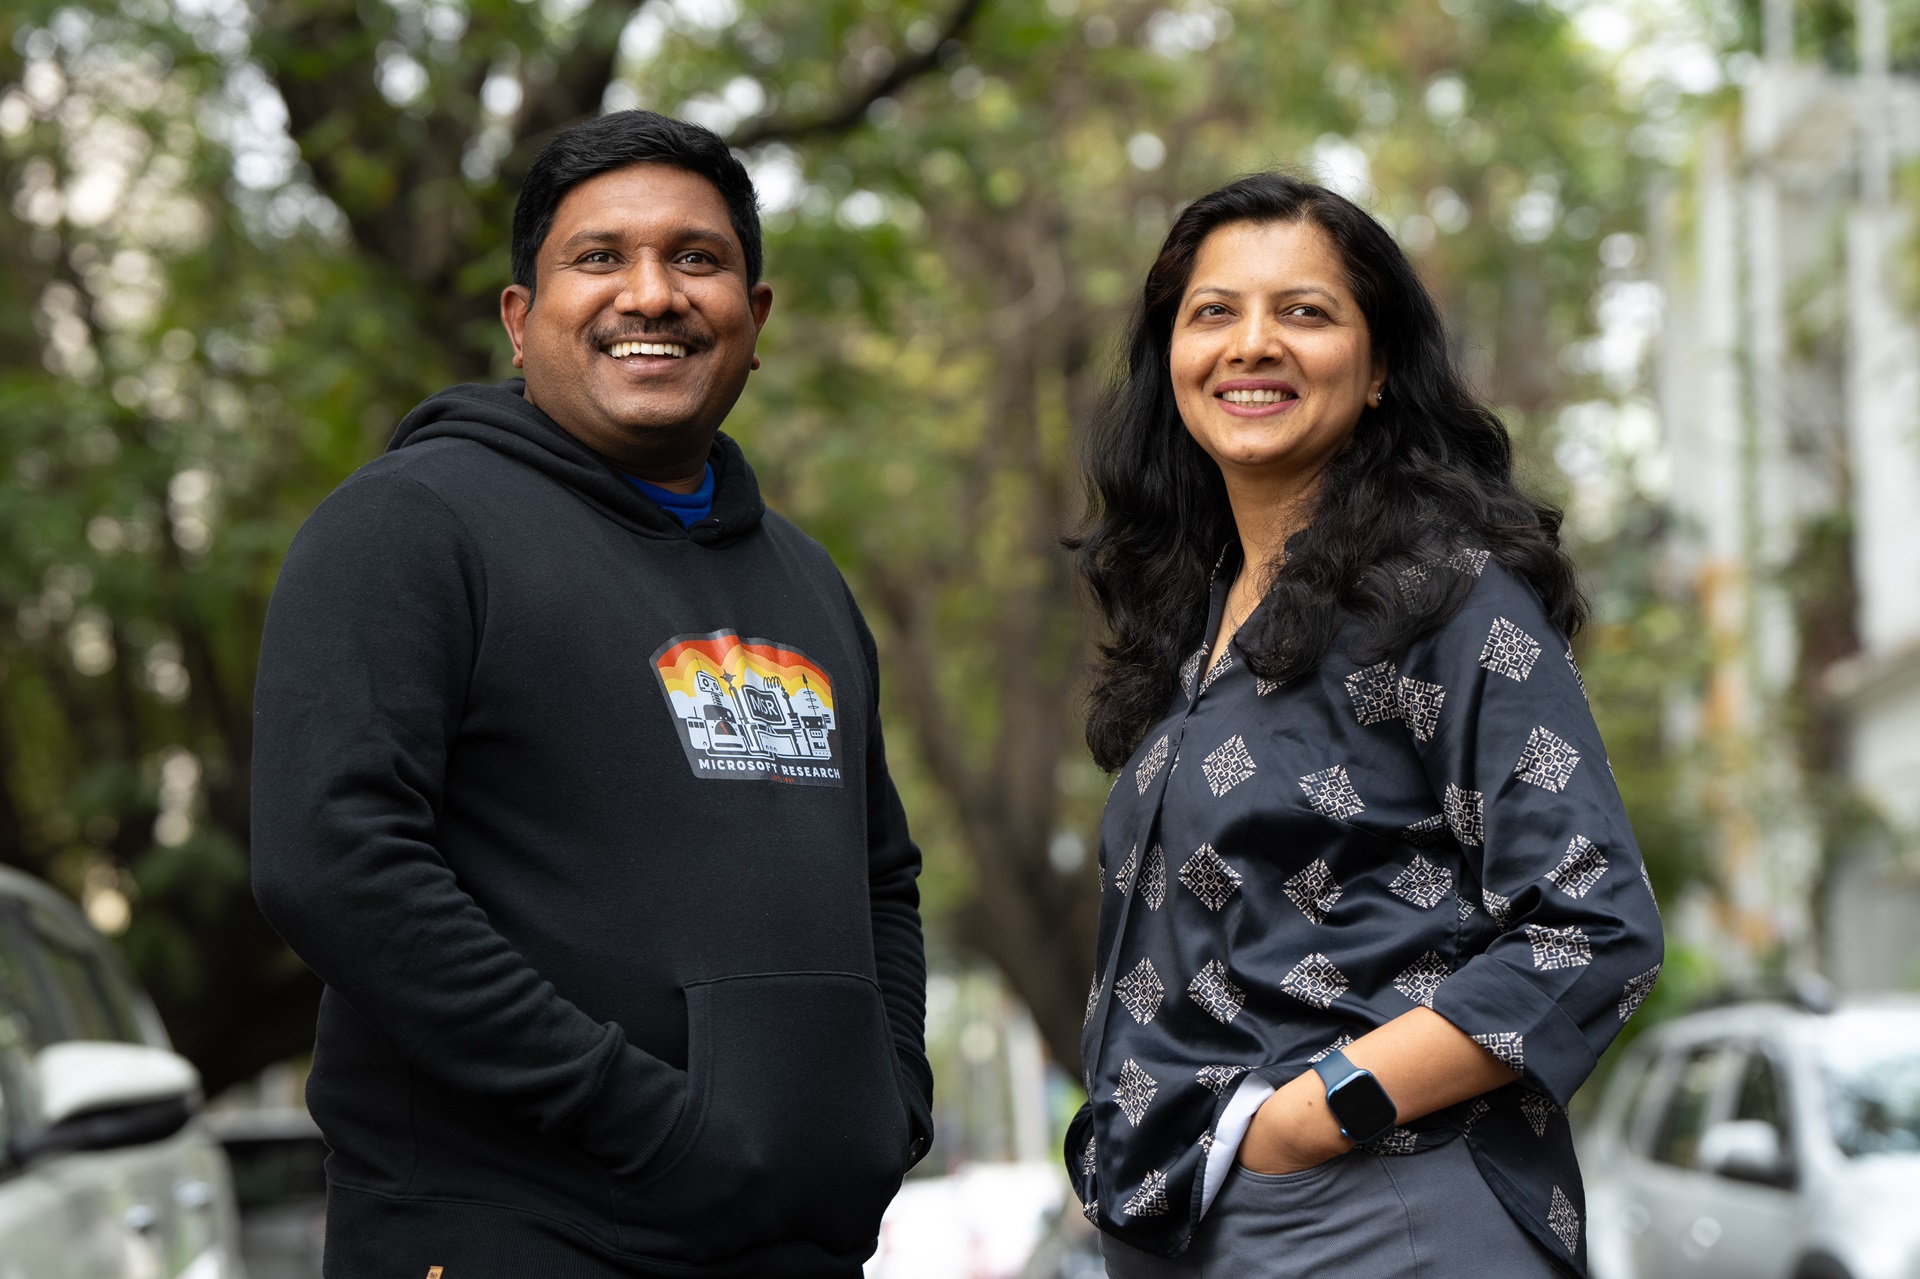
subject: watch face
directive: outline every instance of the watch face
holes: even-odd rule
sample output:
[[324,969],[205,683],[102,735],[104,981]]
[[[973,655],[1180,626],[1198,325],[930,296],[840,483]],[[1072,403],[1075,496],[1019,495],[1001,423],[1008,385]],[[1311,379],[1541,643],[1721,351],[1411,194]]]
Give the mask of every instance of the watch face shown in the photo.
[[1397,1118],[1397,1109],[1376,1079],[1369,1073],[1359,1072],[1345,1080],[1328,1094],[1328,1105],[1350,1140],[1363,1144],[1375,1139],[1393,1128]]

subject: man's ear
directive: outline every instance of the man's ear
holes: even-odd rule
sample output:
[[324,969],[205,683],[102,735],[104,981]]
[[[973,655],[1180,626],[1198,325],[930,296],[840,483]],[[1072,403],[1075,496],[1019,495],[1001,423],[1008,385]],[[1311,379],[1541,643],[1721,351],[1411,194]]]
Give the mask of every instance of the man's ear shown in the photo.
[[513,347],[513,367],[524,368],[523,355],[523,340],[527,318],[533,303],[533,291],[525,286],[514,284],[503,290],[500,301],[501,320]]
[[[750,308],[754,322],[756,337],[763,330],[769,316],[773,301],[773,291],[770,285],[763,281],[753,286],[749,293]],[[751,362],[750,368],[757,370],[760,366],[760,359],[756,353]]]

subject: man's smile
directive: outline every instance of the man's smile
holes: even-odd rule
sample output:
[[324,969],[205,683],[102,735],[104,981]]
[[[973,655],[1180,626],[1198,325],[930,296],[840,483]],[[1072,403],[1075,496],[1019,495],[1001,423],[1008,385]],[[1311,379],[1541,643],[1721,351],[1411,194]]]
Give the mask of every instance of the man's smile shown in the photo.
[[606,353],[617,360],[632,356],[663,356],[677,359],[686,357],[689,352],[685,345],[675,342],[655,342],[631,340],[615,341],[605,347]]

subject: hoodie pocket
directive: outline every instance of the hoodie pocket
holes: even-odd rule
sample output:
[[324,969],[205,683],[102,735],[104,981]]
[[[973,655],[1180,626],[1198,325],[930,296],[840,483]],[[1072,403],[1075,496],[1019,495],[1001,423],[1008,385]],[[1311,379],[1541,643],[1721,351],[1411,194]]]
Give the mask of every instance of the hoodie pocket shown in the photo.
[[807,1242],[856,1264],[872,1246],[883,1210],[898,1189],[906,1168],[909,1134],[884,1007],[874,982],[854,974],[799,973],[728,977],[687,986],[689,1094],[686,1109],[650,1170],[620,1183],[616,1191],[624,1246],[645,1255],[697,1263],[716,1260],[766,1244]]

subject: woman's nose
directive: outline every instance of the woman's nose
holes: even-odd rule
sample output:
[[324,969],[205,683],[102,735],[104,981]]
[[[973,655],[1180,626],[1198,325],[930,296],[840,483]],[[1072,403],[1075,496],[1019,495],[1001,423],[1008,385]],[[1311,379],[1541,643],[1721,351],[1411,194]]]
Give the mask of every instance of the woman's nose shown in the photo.
[[1250,315],[1242,320],[1233,330],[1229,343],[1228,358],[1237,365],[1256,365],[1264,361],[1278,362],[1284,355],[1284,346],[1277,328],[1256,315]]

